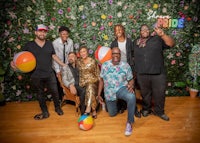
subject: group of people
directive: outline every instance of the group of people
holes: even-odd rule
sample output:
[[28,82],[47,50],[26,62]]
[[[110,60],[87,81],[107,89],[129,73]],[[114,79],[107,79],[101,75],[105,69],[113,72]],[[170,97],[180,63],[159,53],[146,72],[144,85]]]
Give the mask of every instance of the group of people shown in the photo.
[[[125,135],[128,136],[132,134],[132,125],[134,122],[134,115],[137,117],[145,117],[152,113],[157,116],[166,121],[169,121],[169,117],[164,112],[166,82],[166,74],[164,66],[163,51],[166,48],[173,47],[175,43],[172,37],[166,35],[162,29],[157,27],[154,28],[156,35],[151,35],[149,27],[145,24],[140,27],[140,36],[134,41],[126,37],[124,27],[120,24],[115,25],[114,29],[115,39],[110,46],[112,53],[112,59],[103,63],[100,68],[96,60],[89,56],[89,52],[87,46],[83,46],[79,48],[80,57],[79,58],[73,50],[73,41],[69,38],[70,30],[64,26],[59,27],[59,38],[51,42],[45,39],[48,30],[46,26],[40,23],[35,30],[35,40],[27,43],[22,50],[28,51],[34,54],[37,63],[36,67],[31,76],[31,81],[36,88],[37,96],[42,113],[36,114],[34,117],[35,120],[41,120],[49,117],[49,113],[46,104],[44,93],[44,87],[46,86],[52,95],[56,111],[59,116],[64,114],[60,106],[59,99],[59,87],[57,83],[56,76],[62,76],[63,83],[69,88],[72,93],[80,96],[80,106],[81,114],[92,115],[93,118],[97,118],[97,104],[105,102],[107,111],[111,117],[116,116],[118,112],[123,113],[126,108],[128,112],[125,131]],[[142,108],[140,112],[136,105],[135,86],[137,83],[140,87],[142,98]],[[11,61],[11,66],[16,69],[15,65]],[[103,92],[104,97],[101,96]]]

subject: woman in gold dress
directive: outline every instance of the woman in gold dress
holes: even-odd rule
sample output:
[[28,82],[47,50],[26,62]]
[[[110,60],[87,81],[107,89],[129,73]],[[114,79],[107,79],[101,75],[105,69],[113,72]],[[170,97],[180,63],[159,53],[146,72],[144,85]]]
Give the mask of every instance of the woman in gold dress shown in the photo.
[[80,77],[79,83],[81,87],[85,87],[86,88],[85,101],[86,107],[85,114],[90,114],[90,112],[92,112],[92,116],[93,118],[97,118],[96,107],[97,107],[97,103],[96,99],[98,88],[98,84],[100,71],[99,67],[97,63],[93,58],[89,57],[89,52],[87,47],[85,46],[84,46],[79,49],[80,57],[77,62],[78,67],[79,71],[79,79]]

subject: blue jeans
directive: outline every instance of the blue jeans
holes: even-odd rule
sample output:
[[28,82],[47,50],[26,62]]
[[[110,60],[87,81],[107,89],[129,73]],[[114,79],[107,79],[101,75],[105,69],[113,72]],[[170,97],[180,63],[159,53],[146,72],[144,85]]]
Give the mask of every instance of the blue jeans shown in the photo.
[[[134,121],[134,117],[136,102],[136,98],[134,93],[131,93],[128,91],[126,86],[125,86],[121,88],[117,91],[116,95],[117,99],[124,99],[122,100],[126,101],[127,105],[128,115],[127,121],[131,123],[135,122]],[[106,100],[106,104],[108,111],[109,115],[112,116],[116,116],[118,112],[117,107],[117,103],[116,99],[115,101],[110,101]]]

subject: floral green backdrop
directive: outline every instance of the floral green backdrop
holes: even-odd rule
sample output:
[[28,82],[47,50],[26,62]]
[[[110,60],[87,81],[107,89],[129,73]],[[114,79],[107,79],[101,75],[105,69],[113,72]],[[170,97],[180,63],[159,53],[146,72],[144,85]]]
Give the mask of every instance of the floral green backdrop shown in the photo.
[[1,33],[0,66],[5,72],[3,75],[4,79],[1,85],[4,97],[6,101],[24,101],[35,100],[35,95],[33,94],[29,79],[30,73],[25,73],[15,72],[11,70],[9,64],[15,53],[19,52],[21,48],[28,40],[33,40],[34,36],[33,32],[37,24],[43,23],[49,27],[48,39],[53,40],[58,36],[58,30],[59,26],[64,25],[68,26],[71,31],[70,37],[74,40],[74,49],[77,51],[80,45],[85,44],[89,47],[91,56],[93,56],[93,54],[98,45],[109,46],[112,40],[114,40],[113,29],[114,25],[120,23],[124,25],[126,31],[126,35],[134,40],[139,34],[139,28],[141,24],[145,23],[151,26],[152,30],[156,22],[158,17],[164,17],[170,19],[184,19],[183,27],[170,27],[164,28],[165,32],[173,37],[176,42],[176,46],[164,52],[168,78],[166,96],[184,96],[188,95],[185,75],[188,73],[188,56],[193,45],[199,42],[199,34],[200,30],[199,17],[200,10],[198,0],[150,0],[146,1],[136,0],[57,0],[1,0],[0,5],[1,21],[1,25],[0,29]]

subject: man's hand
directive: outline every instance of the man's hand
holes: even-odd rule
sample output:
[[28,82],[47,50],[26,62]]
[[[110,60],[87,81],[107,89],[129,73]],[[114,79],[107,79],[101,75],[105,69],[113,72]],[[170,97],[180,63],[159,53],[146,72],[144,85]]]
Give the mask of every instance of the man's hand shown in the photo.
[[129,92],[134,93],[134,86],[129,84],[127,84],[127,88]]
[[157,34],[157,35],[161,37],[166,34],[164,32],[161,28],[155,27],[154,30]]
[[15,72],[17,69],[17,68],[14,63],[14,61],[12,61],[11,60],[10,65]]
[[75,95],[77,94],[77,91],[74,85],[72,83],[69,87],[71,93]]

